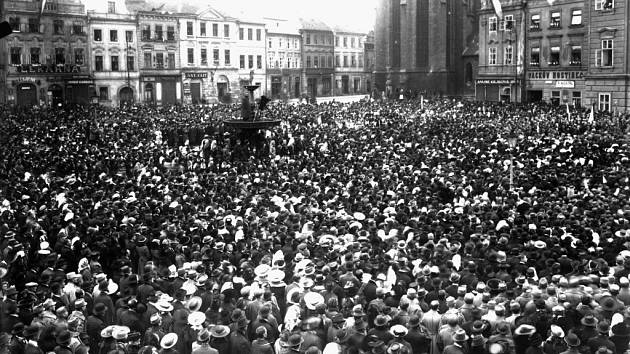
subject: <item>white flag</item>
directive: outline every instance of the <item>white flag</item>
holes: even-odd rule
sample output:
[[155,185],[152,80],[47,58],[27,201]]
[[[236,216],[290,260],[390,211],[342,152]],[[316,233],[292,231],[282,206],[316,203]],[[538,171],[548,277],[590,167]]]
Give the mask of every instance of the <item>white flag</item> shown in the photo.
[[592,124],[595,122],[594,115],[594,108],[595,107],[591,106],[591,109],[588,121],[591,125]]
[[500,19],[504,18],[503,17],[502,9],[500,0],[492,0],[492,3],[495,10],[495,12],[499,18]]
[[555,2],[555,0],[547,0],[547,1],[549,5],[549,6],[553,6],[553,5]]

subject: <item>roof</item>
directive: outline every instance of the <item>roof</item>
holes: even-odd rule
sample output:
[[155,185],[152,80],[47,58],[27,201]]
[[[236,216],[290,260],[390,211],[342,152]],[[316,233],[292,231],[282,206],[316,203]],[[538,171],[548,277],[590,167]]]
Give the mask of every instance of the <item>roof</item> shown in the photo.
[[354,29],[338,26],[335,26],[334,28],[334,32],[336,33],[353,34],[363,35],[367,35],[368,34],[364,31],[361,31]]
[[299,19],[301,27],[302,30],[323,31],[331,31],[332,33],[332,28],[322,21],[314,19],[305,19],[301,18]]
[[268,33],[271,34],[280,34],[295,35],[299,35],[300,25],[298,22],[284,19],[264,18],[265,25]]

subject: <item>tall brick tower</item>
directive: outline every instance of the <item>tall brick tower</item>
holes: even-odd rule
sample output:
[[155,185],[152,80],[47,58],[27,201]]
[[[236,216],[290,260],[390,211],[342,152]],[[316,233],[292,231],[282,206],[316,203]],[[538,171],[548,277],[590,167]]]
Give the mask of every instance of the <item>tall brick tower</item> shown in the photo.
[[379,91],[394,92],[400,89],[420,90],[429,95],[444,95],[461,96],[474,94],[474,85],[470,81],[476,74],[467,71],[475,70],[477,66],[477,40],[478,22],[476,13],[479,7],[479,0],[378,0],[375,28],[375,47],[376,55],[375,76],[376,86]]

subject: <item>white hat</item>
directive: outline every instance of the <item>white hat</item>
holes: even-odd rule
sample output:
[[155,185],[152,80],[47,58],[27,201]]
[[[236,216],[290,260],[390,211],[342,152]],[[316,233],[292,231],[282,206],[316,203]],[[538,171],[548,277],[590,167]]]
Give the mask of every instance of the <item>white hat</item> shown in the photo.
[[193,311],[195,312],[191,312],[188,316],[188,323],[192,326],[199,326],[203,324],[206,320],[206,316],[203,312],[197,311]]
[[306,305],[307,308],[311,310],[315,310],[318,305],[326,303],[324,298],[321,294],[314,292],[309,292],[304,295],[304,301]]
[[164,349],[169,349],[173,347],[177,342],[178,338],[177,334],[173,333],[169,333],[164,336],[160,342],[160,346]]

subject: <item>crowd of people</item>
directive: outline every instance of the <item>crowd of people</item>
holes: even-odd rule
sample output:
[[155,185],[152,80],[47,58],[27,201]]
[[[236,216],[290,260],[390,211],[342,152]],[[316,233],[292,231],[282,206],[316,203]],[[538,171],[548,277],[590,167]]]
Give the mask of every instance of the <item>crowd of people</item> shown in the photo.
[[264,132],[264,141],[256,144],[221,125],[221,119],[239,112],[236,106],[192,107],[131,107],[127,109],[41,108],[6,110],[0,114],[0,353],[106,353],[333,354],[339,353],[438,354],[628,353],[630,338],[630,204],[629,119],[624,115],[578,110],[542,105],[503,105],[442,99],[414,100],[313,104],[269,104],[265,117],[282,120],[280,126]]

